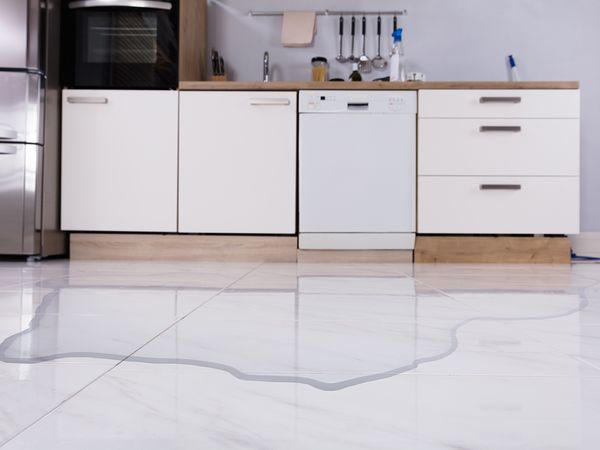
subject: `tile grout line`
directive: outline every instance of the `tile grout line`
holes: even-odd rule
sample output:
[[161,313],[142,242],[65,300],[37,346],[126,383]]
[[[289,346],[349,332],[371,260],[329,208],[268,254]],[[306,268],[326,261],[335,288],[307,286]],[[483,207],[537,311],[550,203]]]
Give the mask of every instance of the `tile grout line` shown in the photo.
[[111,367],[106,370],[69,396],[61,401],[48,411],[39,417],[9,438],[0,443],[0,449],[27,431],[62,407],[65,404],[125,362],[142,349],[185,319],[216,298],[230,288],[263,266],[266,263],[260,263],[227,285],[196,307],[164,329],[134,350],[128,355]]

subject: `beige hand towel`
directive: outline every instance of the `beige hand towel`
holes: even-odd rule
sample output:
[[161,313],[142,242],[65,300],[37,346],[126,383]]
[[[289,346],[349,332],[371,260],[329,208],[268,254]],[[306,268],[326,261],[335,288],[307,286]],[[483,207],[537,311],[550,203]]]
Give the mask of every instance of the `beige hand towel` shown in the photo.
[[316,16],[315,12],[285,12],[283,17],[282,38],[282,43],[284,47],[308,47],[312,44],[316,31]]

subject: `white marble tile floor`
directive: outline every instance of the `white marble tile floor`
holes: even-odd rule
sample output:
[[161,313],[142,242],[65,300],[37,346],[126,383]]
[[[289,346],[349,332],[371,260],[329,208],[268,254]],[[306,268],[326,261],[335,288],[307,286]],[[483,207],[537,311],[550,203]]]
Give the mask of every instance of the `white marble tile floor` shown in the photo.
[[4,450],[137,450],[237,449],[308,450],[401,450],[598,450],[600,444],[600,265],[547,266],[499,265],[172,263],[51,260],[37,263],[0,262],[0,447]]

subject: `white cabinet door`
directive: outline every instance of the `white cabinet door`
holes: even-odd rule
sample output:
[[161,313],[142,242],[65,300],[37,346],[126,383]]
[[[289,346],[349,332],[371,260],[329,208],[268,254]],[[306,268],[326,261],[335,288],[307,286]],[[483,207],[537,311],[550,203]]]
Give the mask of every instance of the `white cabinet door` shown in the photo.
[[178,93],[169,91],[106,91],[64,90],[63,95],[62,197],[62,229],[76,231],[157,232],[177,232],[177,169]]
[[179,231],[183,233],[269,234],[294,234],[296,227],[296,158],[297,94],[292,92],[181,92],[180,97],[180,152]]

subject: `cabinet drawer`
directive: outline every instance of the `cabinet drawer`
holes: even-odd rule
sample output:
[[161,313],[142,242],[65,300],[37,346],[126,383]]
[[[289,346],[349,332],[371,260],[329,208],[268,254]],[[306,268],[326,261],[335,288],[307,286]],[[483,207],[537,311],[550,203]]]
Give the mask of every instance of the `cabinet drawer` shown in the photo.
[[419,94],[419,114],[421,118],[563,118],[580,118],[580,97],[579,90],[422,90]]
[[577,234],[579,230],[579,177],[419,177],[418,224],[418,233],[429,234]]
[[553,176],[578,176],[580,168],[579,154],[580,132],[580,123],[578,119],[422,119],[419,123],[419,175],[529,176],[546,175]]

